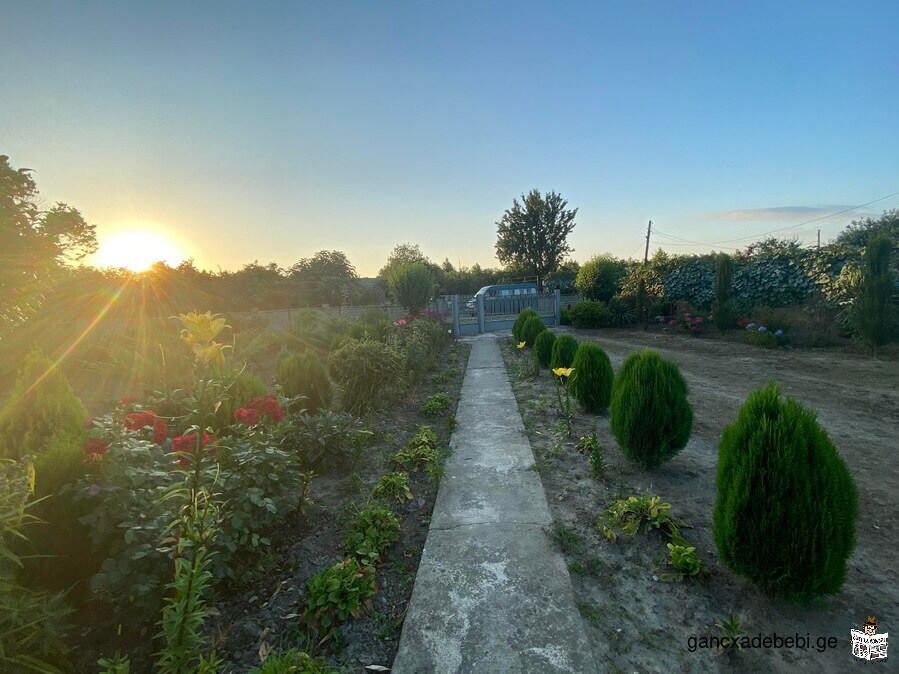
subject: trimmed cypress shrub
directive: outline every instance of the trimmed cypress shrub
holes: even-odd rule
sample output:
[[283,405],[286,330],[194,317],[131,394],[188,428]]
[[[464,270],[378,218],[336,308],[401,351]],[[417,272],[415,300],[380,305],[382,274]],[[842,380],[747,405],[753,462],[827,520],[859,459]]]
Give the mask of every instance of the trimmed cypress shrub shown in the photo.
[[520,341],[525,341],[528,347],[533,347],[535,341],[538,335],[546,330],[546,325],[540,317],[536,316],[530,316],[526,319],[521,328],[521,337]]
[[733,273],[731,259],[727,254],[721,254],[718,260],[715,282],[715,298],[712,308],[713,319],[717,328],[722,332],[732,328],[736,317],[731,292]]
[[552,332],[548,330],[543,330],[537,337],[534,343],[534,351],[537,357],[538,361],[542,367],[549,367],[551,362],[553,346],[557,336]]
[[646,469],[654,468],[672,457],[686,445],[692,429],[693,413],[687,398],[687,385],[675,364],[662,358],[656,351],[644,350],[631,353],[625,360],[613,385],[610,420],[611,430],[626,456]]
[[734,424],[725,428],[720,445],[717,474],[717,496],[713,516],[713,529],[716,546],[722,561],[737,572],[750,578],[766,591],[803,600],[838,592],[846,578],[846,562],[855,545],[855,524],[857,512],[857,492],[847,465],[817,421],[815,414],[794,400],[781,398],[777,385],[770,385],[749,395]]
[[295,352],[288,352],[283,355],[278,365],[277,379],[283,390],[285,396],[290,397],[301,395],[306,397],[302,404],[310,413],[317,413],[320,409],[329,407],[331,400],[331,383],[325,368],[315,353],[308,349],[301,353]]
[[896,309],[892,298],[895,291],[895,287],[890,263],[891,241],[885,236],[879,235],[871,238],[867,245],[865,253],[865,267],[861,290],[853,314],[855,327],[864,340],[874,346],[876,355],[876,348],[889,342],[894,335],[896,324]]
[[537,317],[538,315],[535,309],[528,307],[520,312],[513,325],[512,332],[516,342],[525,341],[521,334],[522,328],[526,320],[532,316]]
[[557,337],[553,345],[550,366],[551,370],[561,367],[567,368],[572,366],[578,347],[576,340],[570,335],[564,334]]
[[608,409],[611,397],[614,375],[608,355],[598,345],[590,343],[583,343],[577,350],[573,363],[575,372],[570,384],[571,392],[585,410],[594,413],[601,413]]

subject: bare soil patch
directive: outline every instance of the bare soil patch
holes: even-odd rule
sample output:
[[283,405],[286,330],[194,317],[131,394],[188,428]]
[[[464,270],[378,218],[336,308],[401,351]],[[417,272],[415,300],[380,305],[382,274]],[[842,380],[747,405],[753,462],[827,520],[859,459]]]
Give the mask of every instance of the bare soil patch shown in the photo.
[[[899,593],[895,570],[899,480],[893,459],[899,435],[899,362],[881,361],[835,349],[801,350],[765,350],[750,345],[653,330],[573,331],[576,340],[596,342],[608,353],[616,372],[629,352],[650,347],[678,364],[688,384],[694,415],[693,435],[686,449],[655,471],[645,472],[624,458],[610,431],[608,418],[577,411],[572,438],[563,437],[555,400],[555,381],[546,369],[533,379],[522,376],[524,355],[502,340],[503,353],[555,522],[556,532],[572,571],[572,582],[595,645],[601,671],[638,672],[795,671],[839,672],[852,664],[849,629],[859,629],[867,616],[877,616],[882,634],[899,621]],[[849,465],[859,491],[858,543],[850,562],[847,582],[839,595],[805,606],[770,598],[718,562],[711,529],[719,438],[723,428],[733,422],[748,394],[771,380],[778,382],[783,393],[812,408]],[[696,547],[707,575],[700,581],[665,583],[658,578],[668,570],[666,544],[657,534],[620,537],[614,544],[605,540],[596,528],[600,515],[617,498],[648,491],[671,503],[673,515],[692,526],[681,533]],[[744,634],[809,637],[808,648],[702,649],[690,650],[690,637],[727,634],[714,624],[733,614],[739,618]],[[605,484],[592,479],[588,459],[574,449],[578,437],[588,435],[594,426],[610,467]],[[829,647],[822,639],[836,638],[836,647]]]

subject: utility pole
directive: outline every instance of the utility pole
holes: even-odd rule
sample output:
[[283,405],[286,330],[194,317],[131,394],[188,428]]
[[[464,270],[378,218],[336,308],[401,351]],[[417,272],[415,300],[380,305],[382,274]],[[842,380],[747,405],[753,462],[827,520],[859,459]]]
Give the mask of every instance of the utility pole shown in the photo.
[[646,239],[646,244],[644,256],[644,266],[648,264],[648,252],[650,240],[651,229],[652,221],[650,220],[648,224]]

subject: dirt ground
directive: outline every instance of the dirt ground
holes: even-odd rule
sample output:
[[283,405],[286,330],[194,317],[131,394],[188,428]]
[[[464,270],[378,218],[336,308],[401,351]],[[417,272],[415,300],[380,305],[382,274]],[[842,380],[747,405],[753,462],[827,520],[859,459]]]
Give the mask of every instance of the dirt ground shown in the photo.
[[[656,330],[619,329],[571,332],[577,340],[596,342],[608,353],[615,371],[631,351],[649,347],[678,364],[687,382],[694,413],[693,433],[687,448],[656,470],[645,472],[624,458],[611,433],[607,415],[593,416],[578,410],[571,441],[561,435],[555,400],[555,382],[545,369],[535,379],[524,376],[523,355],[503,340],[503,353],[555,521],[554,536],[561,544],[572,571],[574,592],[593,637],[602,672],[806,671],[838,672],[858,661],[851,654],[850,629],[859,629],[867,616],[877,617],[881,633],[899,630],[899,589],[896,571],[899,476],[893,460],[899,441],[899,362],[875,360],[836,349],[768,350],[749,345]],[[750,581],[736,576],[718,561],[711,530],[718,443],[723,427],[733,422],[748,394],[771,380],[780,383],[782,393],[812,408],[849,465],[859,491],[856,551],[849,560],[848,579],[839,595],[805,606],[765,597]],[[607,542],[596,529],[599,516],[617,498],[650,491],[671,504],[673,515],[691,526],[682,532],[699,553],[706,574],[702,581],[664,582],[658,578],[668,570],[665,542],[655,533]],[[808,647],[731,649],[702,648],[698,637],[728,634],[716,625],[733,615],[739,618],[741,634],[806,638]],[[588,435],[594,426],[610,466],[605,484],[591,478],[588,460],[573,447],[578,437]]]

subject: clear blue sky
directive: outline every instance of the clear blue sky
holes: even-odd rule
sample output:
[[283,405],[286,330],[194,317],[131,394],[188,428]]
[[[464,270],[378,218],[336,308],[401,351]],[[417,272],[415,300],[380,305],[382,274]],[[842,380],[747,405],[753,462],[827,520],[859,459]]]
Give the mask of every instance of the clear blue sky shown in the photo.
[[[0,149],[15,167],[30,167],[46,200],[69,202],[97,225],[100,239],[135,223],[158,228],[177,240],[201,267],[234,269],[255,259],[286,266],[321,249],[343,249],[362,275],[374,275],[396,242],[417,242],[431,259],[494,266],[495,223],[517,195],[530,189],[555,190],[580,210],[571,242],[580,261],[600,252],[641,256],[647,219],[661,232],[697,242],[723,241],[791,225],[899,191],[899,6],[894,0],[851,2],[308,2],[6,2],[0,20],[2,103],[0,107]],[[896,196],[863,209],[787,232],[811,243],[819,226],[826,241],[853,218],[899,207]],[[709,249],[663,244],[671,253]]]

